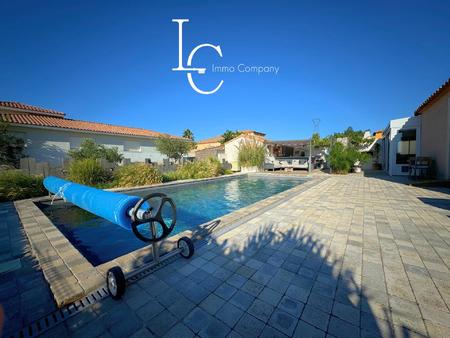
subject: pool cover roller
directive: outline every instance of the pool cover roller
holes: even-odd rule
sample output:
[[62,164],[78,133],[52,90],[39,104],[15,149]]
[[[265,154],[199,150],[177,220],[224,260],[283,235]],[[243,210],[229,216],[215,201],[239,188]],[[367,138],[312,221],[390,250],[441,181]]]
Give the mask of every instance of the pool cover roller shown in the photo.
[[[75,183],[55,177],[50,176],[44,179],[44,186],[50,192],[61,197],[77,206],[124,228],[132,231],[140,239],[146,242],[151,242],[152,247],[153,261],[144,265],[128,275],[128,281],[119,265],[107,270],[106,279],[107,290],[113,299],[120,299],[125,291],[126,284],[148,274],[155,266],[177,254],[187,259],[194,254],[194,245],[191,239],[185,236],[178,239],[176,249],[160,257],[157,242],[168,236],[171,232],[176,223],[176,210],[174,202],[163,193],[152,193],[142,198],[114,192],[102,190]],[[171,206],[173,218],[169,227],[165,222],[161,214],[165,202]],[[149,224],[151,237],[147,237],[139,232],[137,228],[138,224]],[[159,198],[161,202],[157,208],[152,208],[148,202],[151,198]],[[162,234],[158,235],[155,223],[159,223],[162,227]],[[144,211],[139,218],[138,211]]]
[[44,185],[47,190],[52,193],[59,196],[81,208],[90,212],[124,228],[130,231],[132,222],[129,212],[141,199],[140,197],[123,194],[99,189],[71,182],[57,177],[50,176],[44,179]]

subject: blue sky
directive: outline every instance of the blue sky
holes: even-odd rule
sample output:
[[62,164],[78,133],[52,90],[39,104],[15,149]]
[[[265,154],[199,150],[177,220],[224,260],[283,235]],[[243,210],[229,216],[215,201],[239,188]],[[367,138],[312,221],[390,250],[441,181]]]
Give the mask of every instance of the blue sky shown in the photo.
[[[450,76],[450,1],[259,1],[242,3],[238,1],[135,1],[131,2],[95,1],[4,1],[0,1],[0,12],[4,13],[0,22],[0,100],[21,102],[64,111],[72,118],[145,128],[180,135],[185,128],[190,128],[198,140],[220,134],[226,129],[253,129],[264,132],[272,139],[288,139],[307,138],[313,130],[312,118],[320,118],[320,134],[325,135],[351,126],[356,129],[379,129],[385,127],[389,119],[412,115],[414,109]],[[223,59],[211,50],[203,49],[196,54],[193,65],[207,68],[206,75],[193,75],[199,87],[211,90],[222,78],[225,84],[214,95],[199,95],[189,86],[185,73],[170,71],[178,63],[178,27],[172,18],[188,18],[191,22],[184,24],[184,59],[197,44],[208,43],[222,46]],[[211,65],[236,66],[241,63],[252,66],[271,65],[279,67],[279,74],[211,73]]]

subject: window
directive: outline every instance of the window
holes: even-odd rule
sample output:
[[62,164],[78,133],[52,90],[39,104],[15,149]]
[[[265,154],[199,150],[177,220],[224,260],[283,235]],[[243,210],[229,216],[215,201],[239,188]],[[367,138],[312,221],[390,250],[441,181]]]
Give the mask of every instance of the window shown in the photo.
[[70,137],[69,140],[69,145],[70,149],[78,149],[80,145],[80,141],[79,138]]
[[133,152],[141,152],[141,146],[139,142],[126,141],[124,145],[124,151]]
[[398,136],[399,134],[400,139],[397,145],[396,164],[408,164],[410,159],[415,157],[416,153],[416,129],[410,130],[403,130],[399,131]]

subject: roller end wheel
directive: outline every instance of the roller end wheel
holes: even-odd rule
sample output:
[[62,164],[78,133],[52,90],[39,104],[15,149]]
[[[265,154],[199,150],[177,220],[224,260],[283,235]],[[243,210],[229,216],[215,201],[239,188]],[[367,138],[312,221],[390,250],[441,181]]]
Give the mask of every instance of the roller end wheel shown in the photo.
[[178,249],[180,249],[180,254],[182,257],[187,259],[191,257],[194,253],[194,245],[191,239],[187,237],[183,237],[178,240],[177,245]]
[[108,270],[106,278],[107,286],[108,291],[112,298],[116,300],[120,299],[123,295],[125,292],[126,285],[126,281],[125,277],[121,268],[117,266],[114,267]]

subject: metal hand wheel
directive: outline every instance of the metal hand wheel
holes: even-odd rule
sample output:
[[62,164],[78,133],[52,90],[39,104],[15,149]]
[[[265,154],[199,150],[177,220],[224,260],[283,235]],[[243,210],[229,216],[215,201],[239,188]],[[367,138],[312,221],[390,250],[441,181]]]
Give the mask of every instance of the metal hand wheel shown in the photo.
[[[136,237],[142,241],[151,243],[158,242],[167,237],[172,231],[176,223],[176,208],[173,200],[162,193],[152,193],[142,198],[131,211],[131,217],[132,221],[131,228]],[[144,224],[148,224],[149,226],[148,230],[141,226]],[[169,206],[169,215],[167,215],[167,208],[163,209],[165,206]],[[156,226],[158,224],[162,231],[159,233]],[[169,226],[166,222],[167,218],[171,221]],[[168,216],[165,220],[163,216]]]

